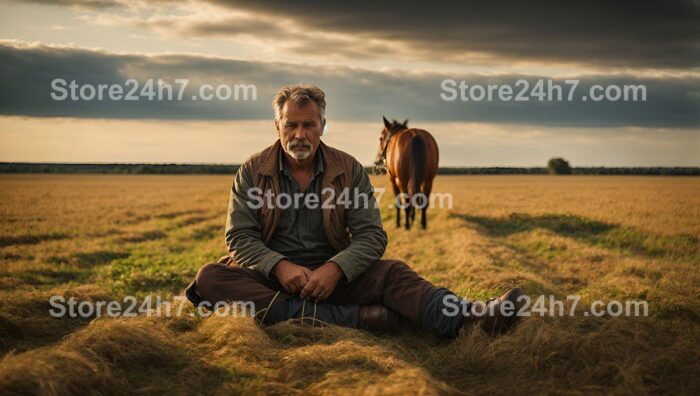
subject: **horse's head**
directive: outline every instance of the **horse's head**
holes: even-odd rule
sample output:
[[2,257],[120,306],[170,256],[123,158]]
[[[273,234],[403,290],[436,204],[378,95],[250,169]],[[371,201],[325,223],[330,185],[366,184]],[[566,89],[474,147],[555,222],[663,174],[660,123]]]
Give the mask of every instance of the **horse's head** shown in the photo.
[[400,123],[395,120],[392,122],[389,121],[383,116],[384,127],[380,135],[378,148],[374,164],[375,164],[375,173],[384,173],[386,151],[391,135],[399,131],[407,128],[408,119],[401,123]]

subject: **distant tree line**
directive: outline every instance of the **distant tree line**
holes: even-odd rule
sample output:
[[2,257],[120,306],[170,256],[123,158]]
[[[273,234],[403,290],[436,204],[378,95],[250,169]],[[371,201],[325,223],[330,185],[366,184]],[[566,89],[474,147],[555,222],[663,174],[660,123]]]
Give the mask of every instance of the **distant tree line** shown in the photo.
[[[700,176],[700,167],[574,167],[570,169],[570,174],[577,175],[666,175],[689,176]],[[441,167],[437,174],[448,175],[492,175],[505,174],[542,175],[551,174],[550,170],[546,167]]]
[[81,173],[116,174],[235,174],[240,165],[184,164],[82,164],[52,163],[16,163],[0,162],[0,173]]
[[[0,173],[45,173],[64,174],[69,173],[119,174],[235,174],[240,165],[208,164],[81,164],[51,163],[22,163],[0,162]],[[573,175],[673,175],[700,176],[700,167],[573,167],[569,169]],[[441,167],[437,174],[446,175],[486,175],[509,174],[521,174],[544,175],[550,173],[549,167]],[[366,167],[367,173],[372,173],[372,167]]]

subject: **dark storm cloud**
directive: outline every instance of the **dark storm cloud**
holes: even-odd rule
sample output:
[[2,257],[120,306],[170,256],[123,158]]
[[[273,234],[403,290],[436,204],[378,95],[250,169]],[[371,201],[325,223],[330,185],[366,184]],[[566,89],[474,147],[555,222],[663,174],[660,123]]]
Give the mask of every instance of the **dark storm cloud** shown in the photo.
[[15,0],[15,2],[22,3],[32,3],[42,5],[68,6],[85,9],[106,9],[121,6],[121,2],[114,0]]
[[[229,37],[252,36],[265,39],[274,39],[296,50],[348,58],[383,58],[394,55],[422,60],[470,63],[474,62],[529,61],[543,63],[568,62],[600,67],[663,68],[696,68],[700,66],[700,2],[696,0],[644,1],[615,1],[595,0],[575,2],[542,0],[530,1],[442,1],[438,2],[370,1],[335,2],[274,0],[253,2],[236,0],[200,0],[234,10],[250,11],[253,21],[202,18],[180,19],[176,16],[150,19],[132,23],[142,27],[168,30],[187,37]],[[143,1],[133,0],[27,0],[32,3],[70,6],[85,9],[103,9],[126,8],[136,4],[167,12],[172,11],[172,0]],[[331,39],[326,33],[340,33],[349,36],[350,40]],[[285,28],[289,20],[299,29],[292,32]],[[278,21],[269,22],[270,17],[283,17]]]
[[572,62],[603,66],[677,68],[699,67],[700,63],[700,2],[692,0],[650,1],[635,2],[594,0],[577,2],[555,1],[497,1],[493,2],[453,1],[438,2],[374,1],[333,2],[276,0],[261,2],[251,2],[235,0],[210,0],[215,3],[234,9],[242,9],[270,16],[281,16],[318,31],[356,34],[364,37],[391,40],[408,45],[420,54],[437,56],[441,59],[469,60],[468,52],[478,52],[497,57],[544,62]]
[[[643,78],[628,76],[582,76],[577,92],[583,93],[591,84],[642,84],[647,86],[647,102],[540,102],[462,101],[446,102],[441,99],[441,81],[446,78],[465,80],[470,84],[490,84],[507,83],[511,85],[522,76],[442,75],[435,74],[419,75],[396,72],[378,72],[342,67],[299,65],[242,61],[194,56],[172,55],[150,56],[108,53],[90,50],[5,43],[0,45],[0,115],[65,116],[89,118],[156,119],[209,119],[213,120],[268,119],[272,117],[270,100],[280,86],[291,83],[308,82],[320,85],[328,94],[328,117],[333,120],[358,121],[378,121],[383,116],[428,121],[456,121],[567,126],[607,127],[615,126],[666,127],[699,127],[700,81],[696,78]],[[202,84],[256,84],[258,101],[193,101],[189,91],[182,101],[78,101],[56,101],[50,98],[51,82],[55,77],[83,84],[123,84],[126,79],[162,79],[173,84],[176,78],[191,79],[190,88]],[[528,76],[531,82],[540,77]]]

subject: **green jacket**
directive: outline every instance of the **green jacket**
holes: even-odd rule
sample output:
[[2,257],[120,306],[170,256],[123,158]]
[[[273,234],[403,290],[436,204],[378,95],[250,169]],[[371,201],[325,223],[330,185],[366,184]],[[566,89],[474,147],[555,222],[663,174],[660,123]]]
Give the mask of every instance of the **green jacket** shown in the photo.
[[[380,214],[369,178],[361,164],[348,154],[321,143],[318,149],[322,152],[323,165],[320,202],[332,202],[327,207],[315,209],[322,211],[324,232],[329,242],[337,253],[328,259],[338,264],[348,281],[352,281],[383,255],[387,244],[387,234],[383,229]],[[269,248],[269,243],[275,236],[281,210],[274,205],[268,205],[264,193],[269,193],[273,203],[280,190],[279,159],[281,145],[279,139],[275,144],[252,156],[244,162],[238,171],[231,190],[225,237],[229,252],[229,262],[245,267],[251,267],[270,277],[270,270],[286,256]],[[355,200],[356,196],[367,197],[366,204],[364,198]],[[349,195],[341,196],[346,189]]]

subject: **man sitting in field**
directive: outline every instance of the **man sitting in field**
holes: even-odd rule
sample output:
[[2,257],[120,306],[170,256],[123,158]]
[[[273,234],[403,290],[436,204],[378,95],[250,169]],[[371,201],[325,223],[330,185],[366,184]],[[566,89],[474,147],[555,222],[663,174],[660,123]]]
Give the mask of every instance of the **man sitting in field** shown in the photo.
[[255,319],[266,325],[292,319],[313,323],[328,323],[380,332],[393,333],[397,331],[400,319],[421,327],[440,337],[455,338],[463,327],[477,323],[489,333],[501,332],[514,324],[522,295],[519,289],[514,289],[492,301],[470,303],[460,299],[448,290],[434,285],[421,277],[401,260],[380,260],[388,243],[369,178],[361,164],[350,155],[326,145],[321,140],[325,124],[325,93],[315,86],[289,86],[281,89],[274,98],[275,125],[279,139],[271,146],[247,159],[238,171],[231,191],[225,237],[230,254],[218,262],[204,265],[187,291],[188,298],[197,305],[205,303],[209,306],[222,301],[252,301],[256,308]]

